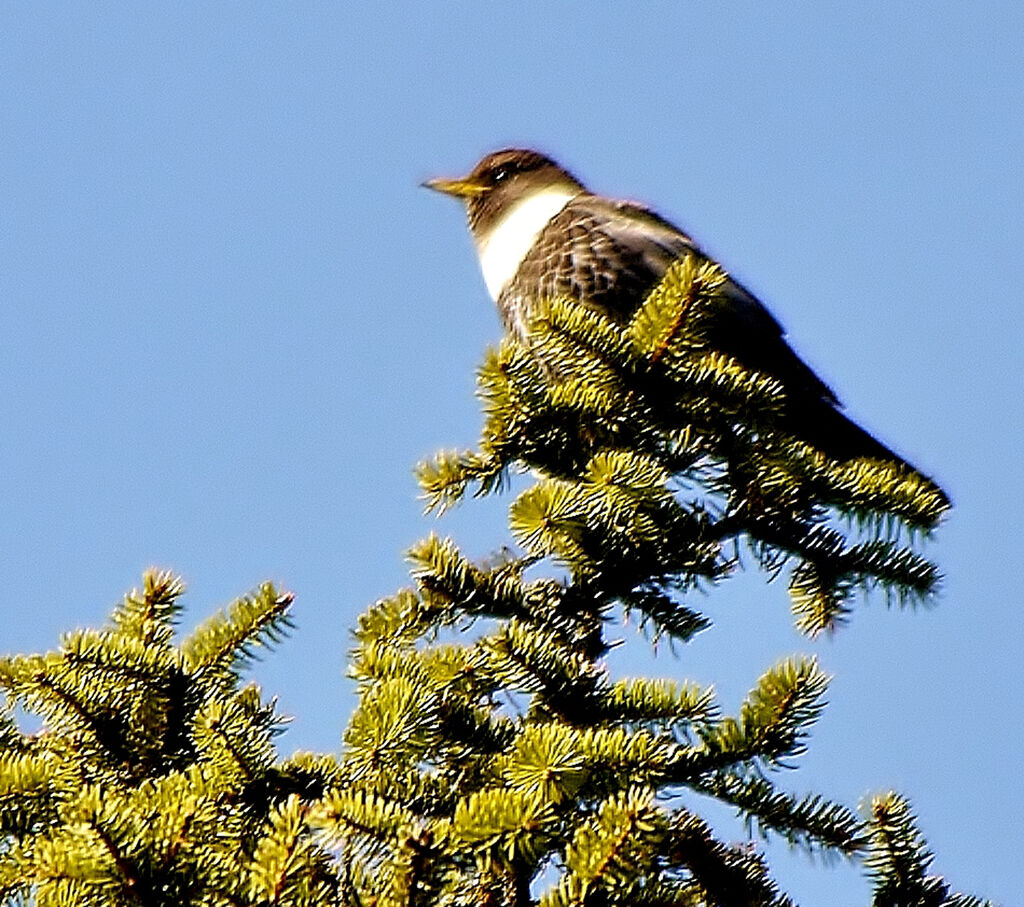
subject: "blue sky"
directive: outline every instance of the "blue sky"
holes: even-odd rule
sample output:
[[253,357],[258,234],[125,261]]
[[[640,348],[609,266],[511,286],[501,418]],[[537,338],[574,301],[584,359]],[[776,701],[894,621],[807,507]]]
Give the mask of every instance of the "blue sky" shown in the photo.
[[[501,332],[456,205],[416,187],[425,176],[462,173],[484,152],[511,143],[537,146],[559,158],[597,191],[645,200],[686,228],[774,310],[800,351],[839,392],[851,414],[948,486],[957,506],[929,549],[947,574],[942,598],[930,612],[900,613],[871,598],[836,637],[811,643],[792,632],[784,588],[752,573],[721,587],[705,603],[720,623],[683,652],[622,667],[714,683],[732,706],[766,666],[788,653],[812,651],[835,677],[829,708],[791,785],[855,802],[867,792],[895,786],[912,797],[943,873],[956,885],[1008,904],[1024,901],[1020,869],[1022,621],[1020,517],[1024,396],[1019,316],[1024,280],[1024,183],[1021,176],[1024,12],[1012,3],[868,3],[849,4],[403,4],[4,4],[0,9],[0,478],[1,651],[43,651],[70,627],[98,624],[149,564],[173,567],[190,583],[188,625],[267,578],[295,591],[298,630],[255,674],[296,719],[281,748],[335,749],[353,701],[344,658],[356,614],[407,581],[402,551],[433,527],[480,556],[506,542],[503,499],[467,505],[437,524],[422,514],[411,467],[438,448],[471,445],[479,428],[473,369]],[[822,868],[777,850],[777,875],[803,904],[866,905],[868,888],[855,867]]]

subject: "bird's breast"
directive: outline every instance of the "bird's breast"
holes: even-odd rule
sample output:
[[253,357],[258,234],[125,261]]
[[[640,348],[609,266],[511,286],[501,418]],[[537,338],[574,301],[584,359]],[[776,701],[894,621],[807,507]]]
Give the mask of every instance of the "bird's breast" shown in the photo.
[[497,302],[502,290],[515,275],[522,261],[545,226],[575,195],[563,189],[552,188],[534,194],[516,203],[494,226],[487,237],[478,242],[478,254],[485,282],[492,298]]

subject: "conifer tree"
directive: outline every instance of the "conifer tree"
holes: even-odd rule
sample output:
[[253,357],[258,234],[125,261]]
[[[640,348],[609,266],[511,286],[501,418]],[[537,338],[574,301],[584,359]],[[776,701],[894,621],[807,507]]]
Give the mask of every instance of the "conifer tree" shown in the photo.
[[551,300],[532,325],[528,346],[508,340],[489,354],[478,376],[486,423],[477,450],[443,454],[420,467],[419,478],[430,505],[442,511],[466,496],[503,490],[512,473],[529,473],[535,480],[511,501],[509,523],[518,549],[474,565],[448,540],[432,536],[411,549],[415,586],[374,606],[360,618],[352,672],[360,684],[360,703],[346,733],[343,761],[348,785],[332,802],[329,822],[358,876],[351,880],[362,904],[564,906],[789,904],[756,845],[727,845],[692,807],[689,792],[710,796],[736,809],[754,832],[783,839],[807,851],[863,858],[876,881],[875,905],[981,903],[949,892],[943,880],[926,875],[931,861],[906,802],[893,793],[875,797],[863,817],[819,794],[796,795],[780,786],[779,776],[806,748],[810,729],[824,707],[828,679],[812,658],[796,656],[764,671],[736,715],[724,715],[711,690],[691,683],[611,676],[604,662],[610,623],[632,613],[657,636],[682,644],[710,625],[691,592],[719,584],[738,568],[740,551],[749,550],[768,574],[787,572],[795,624],[812,636],[846,621],[855,594],[875,588],[892,604],[915,605],[933,596],[940,575],[918,550],[948,505],[933,482],[890,463],[832,461],[788,432],[780,385],[716,352],[704,341],[726,276],[716,266],[690,257],[676,263],[628,324],[618,325],[570,300]]
[[[127,595],[107,628],[69,633],[56,653],[0,659],[0,685],[9,697],[0,728],[0,822],[5,842],[0,854],[0,895],[5,903],[31,902],[39,907],[179,907],[183,905],[319,905],[337,903],[340,884],[329,853],[309,836],[307,814],[323,793],[335,785],[340,772],[334,758],[300,755],[280,762],[272,742],[283,721],[254,685],[241,685],[241,672],[256,649],[277,640],[288,627],[291,598],[268,585],[208,621],[179,646],[173,643],[174,624],[180,610],[181,582],[168,572],[150,572],[141,590]],[[14,705],[44,719],[39,733],[23,733],[15,722]]]
[[[691,593],[724,584],[747,549],[770,575],[787,573],[796,624],[811,636],[843,623],[858,592],[875,588],[893,604],[913,605],[934,595],[938,570],[916,550],[941,518],[946,499],[931,482],[886,463],[831,461],[787,431],[780,386],[709,349],[703,337],[725,275],[689,258],[673,267],[628,325],[616,325],[570,302],[553,299],[532,326],[528,348],[509,341],[488,354],[479,375],[486,420],[478,450],[440,455],[419,470],[430,505],[442,511],[467,495],[500,492],[514,472],[534,476],[509,506],[515,548],[474,564],[450,540],[431,536],[412,548],[413,586],[371,607],[359,618],[351,667],[360,695],[339,756],[278,757],[273,744],[283,719],[242,674],[253,653],[288,631],[290,598],[265,585],[175,644],[181,583],[168,573],[150,573],[103,630],[69,633],[56,653],[0,660],[7,710],[0,723],[0,896],[41,905],[437,905],[441,907],[790,904],[758,847],[756,835],[775,836],[809,852],[860,858],[875,882],[874,905],[979,905],[930,873],[932,860],[907,802],[894,792],[875,796],[858,813],[819,794],[793,794],[779,779],[808,746],[809,732],[824,706],[828,679],[812,658],[795,656],[765,670],[736,714],[724,715],[711,690],[693,683],[612,676],[606,662],[611,627],[627,613],[681,646],[711,624]],[[694,792],[734,807],[755,834],[750,844],[727,844],[694,808]],[[19,710],[41,716],[42,731],[22,731]]]

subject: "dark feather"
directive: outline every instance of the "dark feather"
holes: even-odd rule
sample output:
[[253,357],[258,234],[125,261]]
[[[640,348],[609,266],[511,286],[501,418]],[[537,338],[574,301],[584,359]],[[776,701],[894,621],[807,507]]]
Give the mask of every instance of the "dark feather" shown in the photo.
[[[547,224],[497,302],[507,328],[523,339],[534,300],[568,295],[620,322],[627,320],[673,261],[689,251],[703,254],[691,237],[640,204],[610,200],[584,192],[574,198]],[[842,413],[836,395],[794,351],[786,341],[782,327],[758,299],[737,282],[730,280],[726,290],[727,304],[707,337],[710,345],[732,357],[746,367],[778,379],[787,391],[787,413],[795,434],[839,461],[863,456],[912,466]]]

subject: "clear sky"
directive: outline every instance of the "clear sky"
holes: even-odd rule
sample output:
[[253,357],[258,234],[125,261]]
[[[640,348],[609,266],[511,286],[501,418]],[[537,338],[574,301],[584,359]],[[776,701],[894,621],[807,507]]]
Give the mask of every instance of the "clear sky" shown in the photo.
[[[297,633],[256,668],[256,677],[295,719],[281,749],[335,749],[354,700],[343,675],[349,630],[361,609],[407,582],[402,551],[436,524],[422,514],[411,467],[438,448],[471,445],[480,424],[473,370],[500,331],[456,204],[417,188],[424,177],[465,172],[483,152],[515,142],[551,152],[597,191],[646,200],[691,232],[775,311],[798,349],[839,392],[853,415],[947,486],[957,506],[929,549],[947,575],[936,609],[903,614],[871,598],[837,636],[811,643],[792,632],[784,587],[753,574],[719,588],[706,603],[720,623],[683,652],[630,667],[715,684],[729,707],[783,654],[812,651],[835,677],[828,709],[790,788],[819,789],[853,805],[867,792],[894,786],[911,796],[942,870],[955,885],[1009,904],[1024,903],[1021,857],[1022,514],[1024,218],[1024,7],[1010,2],[516,4],[32,3],[0,5],[0,601],[3,651],[44,651],[71,627],[98,624],[149,564],[176,568],[189,582],[187,626],[267,578],[297,593]],[[866,905],[868,888],[855,867],[822,868],[781,850],[775,871],[803,904]],[[479,556],[505,543],[504,499],[466,505],[435,527]]]

